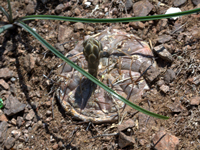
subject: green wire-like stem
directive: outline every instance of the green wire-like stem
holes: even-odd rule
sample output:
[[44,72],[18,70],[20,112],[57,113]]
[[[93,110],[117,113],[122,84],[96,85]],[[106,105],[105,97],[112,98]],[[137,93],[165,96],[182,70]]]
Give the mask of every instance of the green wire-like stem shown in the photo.
[[195,13],[200,12],[200,8],[196,8],[198,9],[194,9],[186,11],[176,13],[168,14],[157,15],[149,16],[134,17],[126,18],[120,18],[106,19],[82,18],[67,17],[63,16],[49,15],[32,15],[23,17],[18,20],[22,21],[31,20],[40,19],[57,20],[67,21],[76,22],[93,23],[108,23],[125,22],[142,21],[152,20],[156,20],[160,19],[169,18],[180,16],[187,15]]

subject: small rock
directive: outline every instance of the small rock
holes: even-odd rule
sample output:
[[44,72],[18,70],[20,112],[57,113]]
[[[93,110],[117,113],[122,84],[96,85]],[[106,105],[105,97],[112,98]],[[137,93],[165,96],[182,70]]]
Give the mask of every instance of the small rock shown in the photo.
[[8,120],[6,116],[2,113],[1,115],[0,113],[0,121],[4,121],[7,122]]
[[74,27],[75,31],[79,30],[83,30],[84,28],[84,24],[80,22],[78,22],[74,24]]
[[169,35],[164,34],[164,35],[159,36],[157,40],[159,44],[160,43],[165,43],[171,40],[173,38]]
[[58,148],[58,144],[57,143],[52,146],[53,150],[57,150]]
[[9,84],[8,84],[2,79],[0,79],[0,86],[1,86],[6,90],[10,89],[9,88]]
[[169,61],[167,62],[172,62],[173,61],[173,57],[172,57],[171,53],[168,52],[166,48],[165,50],[165,47],[163,45],[159,45],[155,47],[153,48],[155,49],[153,49],[156,54],[164,60]]
[[192,2],[195,6],[199,4],[200,4],[200,0],[192,0]]
[[65,6],[62,4],[61,4],[57,5],[57,7],[55,8],[55,12],[58,16],[60,14]]
[[146,72],[146,69],[150,66],[149,62],[143,62],[140,67],[140,70],[139,70],[141,74],[144,73],[144,77],[147,82],[151,83],[152,82],[157,78],[160,73],[160,71],[156,68],[153,66],[151,66]]
[[62,141],[60,141],[59,143],[58,141],[58,146],[61,148],[65,146],[63,145]]
[[186,0],[174,0],[174,3],[173,3],[175,7],[178,7],[186,3],[188,1]]
[[17,150],[22,149],[24,149],[23,143],[21,143],[17,146]]
[[165,84],[164,80],[159,80],[157,83],[158,86],[160,87]]
[[29,15],[35,13],[35,10],[37,5],[37,1],[35,0],[31,1],[28,2],[30,3],[26,6],[26,10],[25,8],[27,14]]
[[17,118],[17,122],[16,122],[19,128],[20,127],[23,125],[24,121],[23,117],[19,116]]
[[88,26],[87,29],[88,31],[92,31],[92,33],[95,29],[91,26]]
[[137,16],[147,16],[152,9],[153,9],[153,5],[151,3],[150,4],[148,0],[144,0],[146,1],[140,1],[135,3],[133,6],[134,15]]
[[162,85],[160,88],[161,91],[165,93],[167,93],[169,90],[169,86],[165,85]]
[[25,68],[29,73],[35,66],[36,60],[35,56],[34,58],[32,54],[28,54],[25,58],[24,56],[24,64]]
[[27,128],[31,126],[32,125],[32,121],[27,121],[25,127]]
[[153,141],[153,143],[156,144],[155,147],[156,149],[161,150],[175,150],[177,145],[179,144],[179,139],[175,136],[165,132],[166,131],[160,131],[154,136]]
[[179,113],[186,110],[187,109],[183,106],[181,104],[179,101],[175,101],[174,103],[169,105],[168,107],[170,108],[172,112],[177,113]]
[[54,46],[57,50],[64,54],[65,51],[64,46],[60,43],[56,43]]
[[69,27],[65,25],[60,25],[58,31],[58,41],[62,43],[66,41],[70,36],[71,38],[71,36],[73,32],[73,28]]
[[0,124],[0,143],[2,143],[6,138],[6,134],[8,126],[8,123],[6,121],[2,121]]
[[25,119],[30,121],[31,120],[32,120],[35,115],[35,112],[33,110],[32,108],[26,116]]
[[14,83],[16,80],[15,76],[14,78],[13,76],[10,80],[12,80],[10,81]]
[[157,31],[158,32],[164,29],[168,26],[168,19],[163,19],[159,20],[159,21],[156,27]]
[[174,71],[172,69],[168,69],[165,74],[164,77],[165,83],[169,84],[171,82],[175,79],[176,76]]
[[15,138],[11,137],[8,137],[5,141],[4,146],[6,149],[10,149],[14,146],[15,142]]
[[132,0],[126,0],[125,5],[127,11],[128,11],[132,8],[133,4]]
[[10,122],[12,123],[10,124],[16,125],[17,123],[16,124],[16,119],[14,118],[12,118]]
[[6,114],[7,116],[11,116],[17,114],[19,112],[23,111],[26,105],[19,102],[17,98],[12,96],[11,94],[6,100],[5,103],[5,108],[3,110],[5,115]]
[[17,130],[13,130],[12,132],[11,130],[11,134],[16,138],[14,139],[18,139],[21,134],[21,131]]
[[118,126],[118,131],[120,132],[126,130],[127,128],[131,128],[135,126],[135,122],[131,119],[128,120],[119,125]]
[[130,26],[134,28],[135,29],[144,29],[145,28],[145,24],[143,24],[143,23],[139,21],[140,22],[130,22],[129,25]]
[[6,79],[10,78],[14,75],[13,71],[11,71],[7,68],[3,68],[1,69],[0,70],[0,78]]
[[81,13],[80,9],[76,7],[74,11],[76,16],[80,15]]
[[196,85],[199,85],[200,83],[200,75],[193,77],[188,79],[188,81]]
[[52,111],[48,110],[47,109],[46,115],[49,116],[52,114]]
[[200,103],[200,97],[193,97],[192,99],[191,97],[190,104],[191,105],[199,105]]

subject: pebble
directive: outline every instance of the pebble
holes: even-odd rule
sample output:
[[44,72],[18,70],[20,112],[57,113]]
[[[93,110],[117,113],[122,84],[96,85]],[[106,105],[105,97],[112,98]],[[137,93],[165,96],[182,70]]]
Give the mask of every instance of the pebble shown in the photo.
[[58,16],[62,11],[65,6],[62,4],[60,4],[56,6],[55,11],[55,12]]
[[14,83],[16,80],[15,76],[14,78],[13,76],[11,79],[11,83],[12,81]]
[[15,130],[11,131],[11,134],[16,138],[14,139],[18,139],[20,137],[21,133],[22,132],[18,130]]
[[47,109],[46,115],[49,116],[52,114],[52,111],[48,110]]
[[16,120],[17,119],[13,118],[12,117],[11,122],[14,126],[15,125],[17,124],[16,121]]
[[81,13],[80,9],[76,7],[74,11],[76,16],[80,15]]
[[200,4],[200,0],[192,0],[192,2],[195,6],[199,4]]
[[164,60],[169,61],[167,62],[172,62],[173,61],[173,57],[172,57],[171,53],[168,52],[166,48],[162,45],[157,45],[159,46],[154,47],[153,51],[161,58]]
[[57,143],[52,146],[53,150],[57,150],[58,148],[58,144]]
[[82,30],[84,29],[84,24],[80,22],[78,22],[74,24],[74,27],[75,31]]
[[73,28],[69,27],[65,25],[60,25],[58,31],[58,41],[61,43],[66,42],[66,41],[70,36],[71,38],[71,36],[73,32]]
[[159,44],[160,43],[165,43],[171,40],[172,38],[172,36],[164,34],[162,35],[160,35],[157,40]]
[[127,11],[131,10],[131,9],[133,5],[133,4],[132,0],[126,0],[125,5]]
[[8,126],[8,123],[6,121],[2,121],[0,124],[0,143],[2,143],[4,141],[6,134]]
[[29,72],[35,67],[36,59],[33,55],[34,54],[28,54],[28,56],[27,54],[25,58],[24,56],[24,66],[27,72],[28,71]]
[[159,87],[163,85],[164,84],[165,84],[164,80],[159,80],[157,83],[157,84]]
[[131,22],[130,21],[129,26],[134,28],[135,29],[144,29],[145,28],[145,24],[143,24],[143,23],[139,21],[140,22]]
[[15,73],[7,68],[1,68],[0,71],[0,78],[6,79],[11,78],[14,74]]
[[200,97],[194,97],[190,99],[190,105],[199,105],[200,103]]
[[11,137],[8,137],[5,141],[4,146],[6,149],[10,149],[14,146],[15,142],[15,138]]
[[161,91],[165,93],[167,93],[169,90],[169,86],[165,85],[162,85],[160,88]]
[[173,4],[174,4],[175,7],[178,7],[186,3],[188,1],[186,0],[174,0]]
[[10,89],[9,88],[9,84],[8,84],[2,79],[0,79],[0,86],[1,86],[6,90]]
[[24,122],[24,121],[23,117],[19,116],[17,118],[16,124],[17,122],[18,127],[21,127]]
[[169,84],[171,82],[176,78],[175,72],[171,69],[169,69],[165,72],[164,79],[165,83]]
[[143,1],[141,1],[134,3],[133,7],[133,11],[135,16],[147,16],[153,8],[153,5],[147,0]]
[[157,132],[153,138],[153,143],[156,144],[155,147],[156,149],[161,150],[175,150],[177,145],[179,144],[179,139],[175,136],[170,134],[165,131],[159,131],[158,134]]
[[33,110],[32,108],[26,116],[25,119],[30,121],[31,120],[32,120],[35,115],[35,112]]
[[37,1],[35,0],[31,1],[28,2],[30,3],[26,6],[26,10],[25,8],[27,14],[30,15],[34,13],[35,13],[35,9],[37,5]]
[[19,112],[23,111],[26,105],[21,103],[22,102],[19,102],[17,98],[12,96],[13,95],[8,95],[10,96],[6,99],[5,104],[5,108],[3,110],[5,115],[6,114],[7,116],[11,116],[17,114]]

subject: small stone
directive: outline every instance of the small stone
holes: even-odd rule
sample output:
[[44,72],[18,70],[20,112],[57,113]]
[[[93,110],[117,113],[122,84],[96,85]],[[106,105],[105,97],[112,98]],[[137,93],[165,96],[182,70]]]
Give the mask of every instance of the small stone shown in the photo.
[[73,28],[69,27],[65,25],[60,25],[58,31],[58,41],[61,43],[65,42],[68,38],[70,38],[73,32]]
[[164,80],[159,80],[157,83],[157,84],[160,88],[163,84],[165,84]]
[[26,116],[25,119],[28,120],[32,120],[35,115],[35,113],[32,108]]
[[79,30],[83,30],[84,28],[84,24],[80,22],[78,22],[74,24],[74,27],[75,31]]
[[200,103],[200,97],[193,97],[192,99],[191,97],[190,104],[191,105],[199,105]]
[[174,0],[174,3],[173,3],[175,7],[178,7],[186,3],[188,1],[186,0]]
[[63,4],[59,4],[55,9],[55,12],[58,16],[60,14],[65,6]]
[[52,111],[48,110],[47,109],[46,115],[49,116],[52,114]]
[[199,4],[200,4],[200,0],[192,0],[192,1],[195,6]]
[[26,6],[26,10],[25,8],[27,14],[29,15],[35,13],[35,10],[37,5],[37,1],[35,0],[31,1],[28,2],[30,3]]
[[57,150],[58,148],[58,144],[57,143],[52,146],[53,150]]
[[11,124],[16,125],[17,123],[16,124],[16,119],[14,118],[11,119]]
[[159,36],[157,40],[159,44],[160,43],[165,43],[171,40],[173,38],[169,35],[164,34],[164,35]]
[[88,31],[92,31],[92,33],[95,29],[91,26],[88,26],[87,29]]
[[160,88],[161,91],[165,93],[167,93],[169,90],[169,86],[165,85],[162,85]]
[[62,141],[60,141],[59,143],[58,141],[58,146],[61,148],[65,146],[63,145]]
[[14,139],[18,139],[21,134],[21,131],[17,130],[13,130],[12,132],[11,130],[11,134],[16,138]]
[[8,120],[6,116],[2,113],[1,115],[0,113],[0,121],[4,121],[7,122]]
[[10,78],[14,75],[13,71],[12,71],[7,68],[1,68],[0,71],[0,78],[6,79]]
[[145,28],[145,24],[144,24],[141,22],[130,22],[129,25],[130,26],[134,28],[135,29],[144,29]]
[[19,128],[20,127],[23,125],[24,121],[23,117],[19,116],[17,118],[17,122],[16,122]]
[[24,149],[23,143],[21,143],[17,146],[17,150],[20,149],[18,150],[23,149]]
[[12,80],[10,81],[14,83],[16,80],[15,76],[14,78],[13,76],[10,80]]
[[4,140],[6,136],[8,125],[8,123],[6,121],[2,121],[0,124],[0,142],[1,144]]
[[5,106],[3,110],[4,112],[7,116],[11,116],[17,114],[19,112],[23,111],[26,105],[19,102],[17,98],[12,96],[11,94],[6,100],[5,102]]
[[28,54],[25,58],[24,56],[24,63],[25,69],[29,72],[35,67],[36,59],[32,54]]
[[31,126],[32,122],[33,121],[27,121],[25,127],[27,128]]
[[128,129],[126,128],[131,128],[135,126],[135,122],[131,119],[128,120],[119,125],[118,126],[118,131],[122,131]]
[[63,45],[60,43],[56,43],[54,47],[59,51],[64,54],[65,50]]
[[165,50],[165,47],[163,45],[159,45],[155,47],[154,47],[153,51],[161,58],[164,60],[169,61],[167,62],[172,62],[173,61],[173,57],[172,57],[171,53],[168,52],[166,48]]
[[6,149],[10,149],[14,146],[15,142],[15,138],[11,137],[8,137],[5,141],[4,146]]
[[175,136],[165,132],[166,131],[160,131],[157,133],[156,134],[153,139],[153,143],[156,144],[155,147],[156,149],[161,150],[175,150],[177,145],[179,144],[179,139]]
[[200,75],[193,77],[188,79],[188,81],[196,85],[199,85],[200,83]]
[[179,101],[175,101],[174,103],[169,105],[168,107],[170,108],[172,112],[177,113],[179,113],[186,110],[187,109],[183,106],[181,104]]
[[174,71],[172,69],[168,69],[165,74],[164,77],[165,83],[169,84],[171,82],[175,79],[176,76]]
[[126,0],[125,5],[127,11],[128,11],[132,8],[133,4],[132,0]]
[[153,5],[147,0],[143,1],[141,1],[134,3],[133,7],[134,15],[137,16],[147,16],[153,8]]
[[6,90],[10,89],[9,88],[9,84],[8,84],[2,79],[0,79],[0,86],[1,86]]
[[80,9],[76,7],[74,11],[76,16],[80,15],[81,13]]

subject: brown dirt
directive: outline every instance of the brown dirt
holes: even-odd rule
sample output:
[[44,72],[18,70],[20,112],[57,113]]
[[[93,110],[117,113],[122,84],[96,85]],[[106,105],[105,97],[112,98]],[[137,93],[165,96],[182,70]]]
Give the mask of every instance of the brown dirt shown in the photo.
[[[200,105],[193,106],[189,103],[192,97],[200,96],[200,87],[190,82],[195,77],[199,75],[200,71],[200,45],[199,41],[200,29],[200,17],[198,13],[192,15],[184,16],[176,21],[168,21],[166,26],[162,26],[162,20],[142,22],[146,25],[143,29],[135,29],[128,23],[118,23],[112,24],[108,23],[100,24],[84,24],[84,29],[75,29],[75,23],[71,22],[66,22],[43,20],[29,21],[25,22],[34,29],[53,46],[58,42],[62,43],[66,42],[64,53],[72,50],[78,41],[91,32],[97,33],[103,30],[107,27],[111,26],[137,35],[147,42],[151,41],[153,47],[158,45],[157,40],[158,36],[165,34],[170,34],[173,38],[168,42],[163,44],[173,56],[174,62],[165,64],[161,58],[156,59],[161,69],[161,75],[154,82],[150,84],[151,90],[146,93],[143,99],[138,105],[156,113],[169,116],[169,120],[163,120],[151,118],[139,113],[134,116],[135,110],[131,110],[124,119],[124,121],[131,118],[138,126],[134,126],[134,136],[136,141],[134,145],[126,147],[125,149],[153,149],[152,137],[160,130],[163,129],[179,138],[180,142],[176,149],[199,149],[200,145],[200,118]],[[118,145],[118,135],[106,136],[99,136],[108,128],[113,124],[101,124],[95,125],[74,120],[72,116],[66,114],[56,99],[53,98],[52,85],[51,79],[56,85],[57,66],[63,62],[56,57],[39,43],[37,40],[24,30],[18,28],[17,30],[1,34],[0,43],[1,47],[0,58],[0,68],[6,67],[15,72],[16,82],[12,83],[9,79],[5,81],[10,85],[10,90],[18,99],[20,102],[28,104],[24,111],[8,118],[9,128],[13,127],[22,131],[28,130],[29,139],[27,142],[23,140],[17,139],[13,149],[17,149],[18,145],[23,144],[23,149],[116,149],[120,149]],[[66,10],[61,12],[60,15],[75,17],[87,17],[91,13],[95,6],[87,8],[73,0],[68,3],[64,3]],[[165,73],[167,69],[172,69],[176,75],[174,82],[164,83],[170,87],[168,93],[163,93],[159,88],[158,81],[164,78]],[[54,14],[56,6],[63,1],[51,1],[44,5],[39,1],[35,14]],[[34,109],[35,117],[31,122],[31,126],[26,127],[27,121],[19,128],[10,121],[20,116],[24,117],[31,109]],[[63,41],[58,41],[58,35],[59,25],[64,25],[73,29],[71,34]],[[15,6],[13,12],[18,12],[18,16],[26,15],[26,8],[28,3],[23,2],[13,1]],[[110,14],[114,17],[125,17],[126,13],[120,9],[116,2],[112,7],[117,9],[120,12],[116,14]],[[101,5],[98,11],[104,13],[104,7],[109,8],[111,0],[100,1]],[[163,13],[167,7],[154,7],[150,14],[153,15]],[[191,1],[187,1],[184,5],[180,7],[182,11],[195,8]],[[34,125],[40,121],[42,122],[42,126],[34,131]],[[35,63],[32,68],[30,66],[29,57],[33,57]],[[109,129],[107,133],[112,133],[117,132],[117,127]],[[180,29],[172,34],[176,26],[186,24]],[[1,6],[6,8],[7,3],[2,1]],[[169,6],[172,6],[172,1],[164,3]],[[75,14],[79,9],[81,13],[79,16]],[[1,21],[6,20],[5,16],[2,16]],[[102,18],[99,12],[96,17]],[[132,9],[128,14],[133,15]],[[47,111],[53,112],[49,116]],[[42,75],[48,76],[49,80]],[[69,8],[65,5],[71,5]],[[92,29],[88,29],[89,25]],[[155,6],[156,4],[150,1]],[[150,103],[150,108],[147,104]],[[144,143],[140,142],[143,139]],[[11,84],[13,87],[11,91]],[[6,98],[1,96],[4,100]]]

